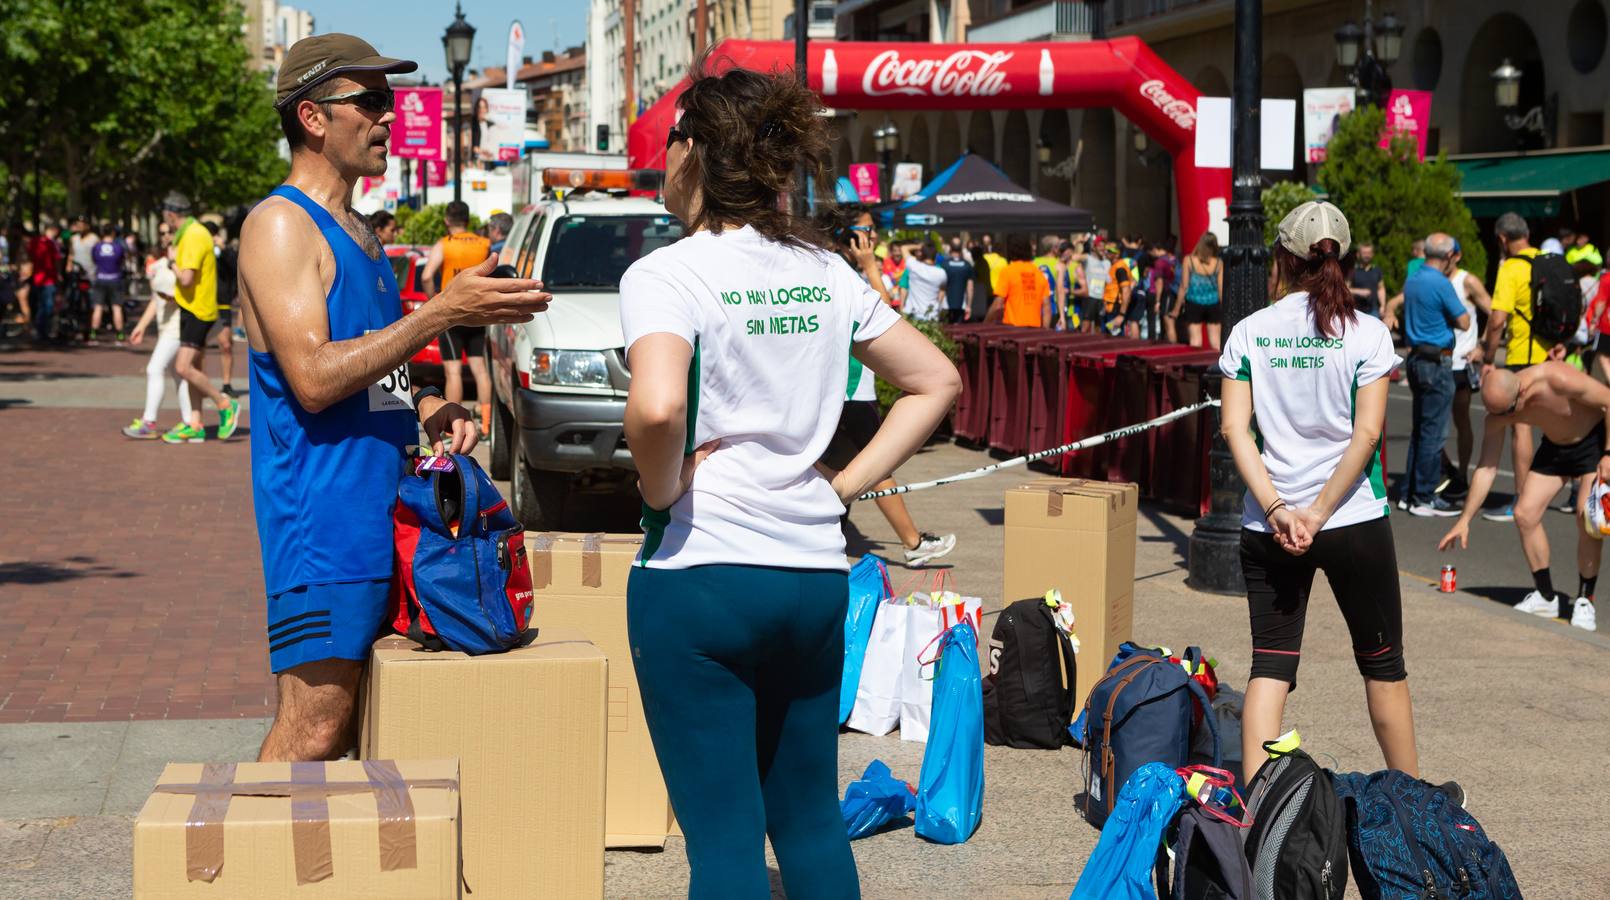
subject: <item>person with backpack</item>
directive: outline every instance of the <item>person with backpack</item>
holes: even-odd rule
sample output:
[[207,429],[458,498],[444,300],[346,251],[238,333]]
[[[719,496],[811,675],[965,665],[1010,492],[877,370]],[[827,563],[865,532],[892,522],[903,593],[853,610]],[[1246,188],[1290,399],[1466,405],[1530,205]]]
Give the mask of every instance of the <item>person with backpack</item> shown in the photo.
[[[792,897],[858,898],[857,869],[839,807],[837,750],[848,570],[841,520],[846,504],[912,457],[946,415],[961,387],[955,365],[834,253],[834,238],[792,212],[787,200],[804,171],[823,184],[831,142],[819,99],[795,78],[732,67],[713,75],[701,56],[676,102],[679,115],[666,134],[665,207],[686,224],[687,237],[636,260],[620,281],[620,317],[632,378],[624,420],[644,505],[644,544],[627,586],[628,635],[647,725],[687,849],[691,898],[771,897],[765,847],[769,836],[785,892]],[[817,468],[843,409],[852,355],[904,392],[870,442],[830,479]],[[786,308],[742,300],[784,291],[801,301]]]
[[[1341,211],[1325,201],[1311,201],[1296,208],[1280,223],[1274,259],[1289,294],[1241,321],[1232,331],[1219,361],[1223,374],[1222,431],[1246,486],[1240,550],[1251,621],[1252,661],[1242,720],[1243,765],[1249,781],[1268,758],[1262,746],[1280,735],[1286,697],[1296,684],[1309,593],[1316,570],[1324,570],[1346,621],[1377,740],[1389,767],[1419,775],[1412,708],[1404,661],[1401,599],[1388,502],[1376,452],[1384,427],[1389,373],[1400,364],[1385,324],[1357,311],[1347,278],[1353,262],[1349,224]],[[1253,437],[1254,414],[1261,440]]]

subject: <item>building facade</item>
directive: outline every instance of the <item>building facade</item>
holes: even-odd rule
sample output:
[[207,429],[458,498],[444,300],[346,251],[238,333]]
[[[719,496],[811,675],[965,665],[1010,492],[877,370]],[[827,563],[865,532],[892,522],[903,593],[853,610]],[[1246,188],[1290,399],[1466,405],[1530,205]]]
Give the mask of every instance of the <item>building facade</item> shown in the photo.
[[[625,122],[624,57],[624,36],[622,0],[591,0],[589,8],[585,78],[588,97],[587,136],[591,149],[614,153],[624,152],[626,147]],[[597,145],[600,127],[606,130],[602,149]]]
[[267,73],[267,79],[271,84],[277,75],[278,68],[290,46],[315,33],[315,21],[311,12],[279,3],[275,0],[242,0],[246,21],[243,33],[253,68]]

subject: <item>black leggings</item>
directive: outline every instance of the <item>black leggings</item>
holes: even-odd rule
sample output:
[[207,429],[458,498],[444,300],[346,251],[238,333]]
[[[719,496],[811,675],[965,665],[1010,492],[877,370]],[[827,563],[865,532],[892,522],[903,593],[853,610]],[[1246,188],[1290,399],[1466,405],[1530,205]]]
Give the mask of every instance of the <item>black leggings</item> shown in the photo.
[[1392,533],[1388,518],[1383,517],[1366,522],[1319,532],[1307,553],[1295,557],[1279,547],[1272,534],[1242,529],[1240,553],[1247,590],[1253,645],[1252,678],[1284,679],[1295,689],[1308,600],[1316,570],[1324,570],[1349,630],[1359,671],[1367,679],[1398,682],[1406,678],[1402,648],[1402,606]]

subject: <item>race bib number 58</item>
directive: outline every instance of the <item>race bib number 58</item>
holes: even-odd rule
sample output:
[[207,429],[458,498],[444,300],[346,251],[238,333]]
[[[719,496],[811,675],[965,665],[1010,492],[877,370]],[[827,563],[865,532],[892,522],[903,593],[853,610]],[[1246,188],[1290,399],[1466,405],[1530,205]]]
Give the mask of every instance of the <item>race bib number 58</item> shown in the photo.
[[396,369],[388,373],[377,382],[368,387],[369,412],[381,412],[404,409],[409,410],[413,409],[410,381],[406,361]]

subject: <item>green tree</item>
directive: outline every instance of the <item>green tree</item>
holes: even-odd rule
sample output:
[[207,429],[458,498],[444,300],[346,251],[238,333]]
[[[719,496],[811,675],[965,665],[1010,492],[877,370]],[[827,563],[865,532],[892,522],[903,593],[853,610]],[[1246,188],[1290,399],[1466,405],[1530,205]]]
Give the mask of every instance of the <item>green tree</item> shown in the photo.
[[1305,183],[1282,181],[1272,185],[1262,193],[1265,221],[1264,228],[1266,245],[1272,246],[1277,239],[1279,223],[1294,209],[1304,203],[1317,199],[1317,195]]
[[1461,172],[1441,154],[1423,162],[1417,159],[1413,137],[1399,134],[1386,149],[1378,145],[1386,122],[1381,109],[1372,106],[1354,112],[1342,118],[1327,148],[1327,159],[1318,172],[1318,181],[1330,200],[1347,215],[1355,244],[1368,240],[1377,246],[1377,258],[1385,272],[1389,292],[1401,290],[1413,241],[1439,231],[1453,235],[1462,244],[1465,270],[1481,273],[1486,271],[1486,254],[1473,217],[1459,196]]
[[[399,239],[403,244],[424,245],[431,245],[446,235],[447,231],[444,216],[446,203],[430,205],[410,214],[405,221],[399,213]],[[481,221],[472,212],[468,228],[473,231],[481,228]]]
[[0,6],[0,109],[0,157],[6,173],[4,200],[8,207],[23,196],[23,179],[35,170],[63,185],[66,203],[51,212],[113,214],[148,208],[166,191],[183,190],[204,207],[217,209],[258,199],[283,178],[288,166],[278,154],[279,129],[265,75],[250,69],[247,49],[241,38],[245,23],[242,5],[236,0],[13,0]]

